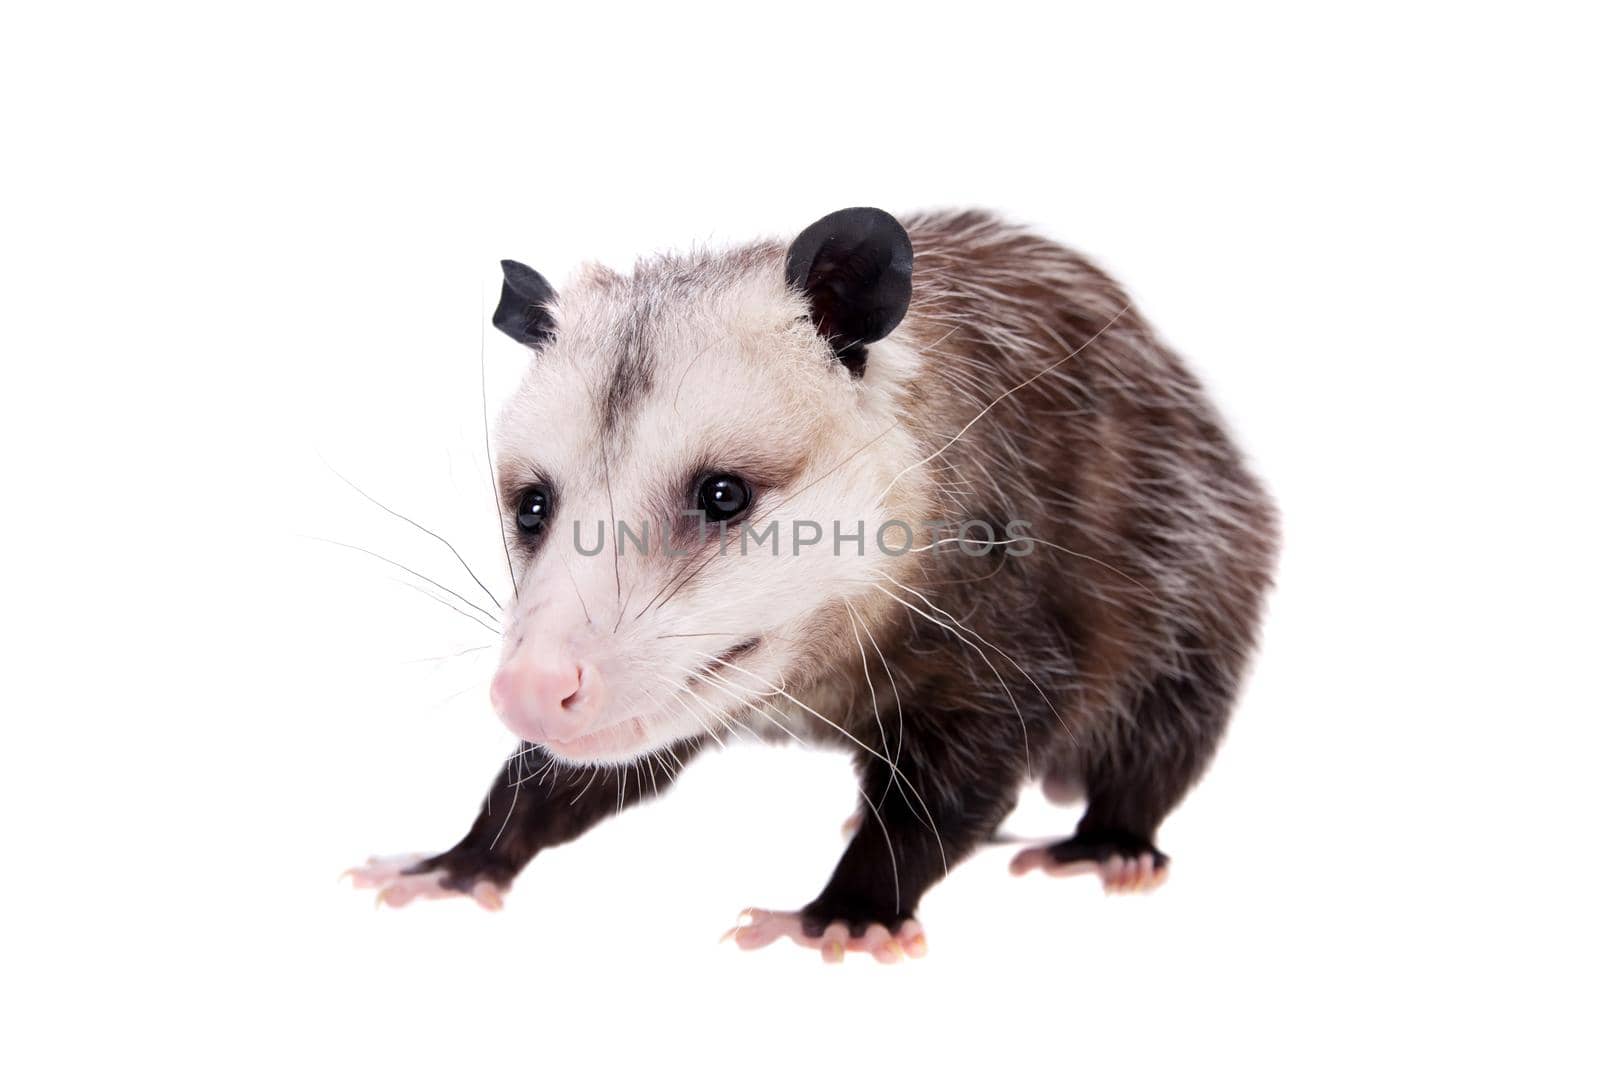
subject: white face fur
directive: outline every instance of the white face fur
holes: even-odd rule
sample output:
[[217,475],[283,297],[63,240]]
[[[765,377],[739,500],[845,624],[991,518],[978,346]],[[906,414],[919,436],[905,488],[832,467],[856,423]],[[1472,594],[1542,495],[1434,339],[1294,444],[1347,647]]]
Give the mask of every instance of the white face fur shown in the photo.
[[[855,378],[834,356],[809,319],[805,299],[786,286],[781,253],[664,262],[646,266],[632,280],[591,267],[566,286],[553,307],[554,336],[533,352],[527,375],[501,415],[495,458],[518,595],[508,607],[497,702],[522,700],[538,683],[527,680],[550,662],[576,663],[583,689],[573,717],[582,732],[561,728],[561,701],[536,709],[539,725],[526,730],[501,708],[514,730],[566,760],[616,763],[735,721],[760,731],[785,712],[801,719],[809,714],[775,690],[797,691],[846,648],[853,657],[875,586],[903,567],[904,528],[883,526],[892,519],[919,524],[917,455],[898,416],[902,389],[916,372],[915,350],[891,336],[872,346],[864,375]],[[724,531],[681,514],[696,509],[701,480],[714,473],[740,478],[752,491],[749,509]],[[521,502],[533,487],[543,487],[549,514],[542,531],[529,536],[516,519]],[[616,536],[622,523],[637,537],[648,529],[648,551]],[[864,542],[834,540],[835,522],[846,536],[864,530]],[[822,531],[820,544],[797,545],[797,522],[803,539]],[[768,533],[777,535],[755,545],[740,533]]]

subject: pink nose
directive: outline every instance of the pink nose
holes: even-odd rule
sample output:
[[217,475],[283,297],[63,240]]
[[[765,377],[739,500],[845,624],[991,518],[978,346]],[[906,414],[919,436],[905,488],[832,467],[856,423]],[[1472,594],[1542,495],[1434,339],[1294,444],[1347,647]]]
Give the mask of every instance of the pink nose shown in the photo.
[[600,714],[603,690],[598,672],[591,665],[557,654],[536,655],[525,652],[502,665],[491,685],[491,698],[497,712],[510,730],[523,739],[535,742],[572,740],[592,730]]

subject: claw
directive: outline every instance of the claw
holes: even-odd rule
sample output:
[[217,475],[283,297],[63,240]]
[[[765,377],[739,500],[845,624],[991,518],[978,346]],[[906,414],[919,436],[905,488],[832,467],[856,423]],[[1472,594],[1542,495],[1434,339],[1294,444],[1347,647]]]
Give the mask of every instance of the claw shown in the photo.
[[740,932],[753,924],[756,909],[750,908],[745,908],[738,913],[735,924],[722,934],[718,943],[724,943],[729,940],[737,938]]

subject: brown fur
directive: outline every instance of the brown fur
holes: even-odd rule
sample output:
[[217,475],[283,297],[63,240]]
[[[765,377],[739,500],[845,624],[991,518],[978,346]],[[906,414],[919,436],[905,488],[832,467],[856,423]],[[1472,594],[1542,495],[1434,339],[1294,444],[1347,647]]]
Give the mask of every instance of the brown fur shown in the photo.
[[[1164,679],[1189,675],[1203,659],[1229,698],[1252,648],[1276,552],[1276,514],[1193,376],[1156,336],[1119,286],[1077,253],[979,212],[919,215],[905,221],[916,251],[913,304],[902,329],[929,358],[905,416],[916,426],[924,455],[940,449],[963,425],[978,420],[941,454],[935,499],[946,519],[989,518],[994,529],[1021,518],[1042,542],[1030,556],[974,559],[953,546],[926,554],[914,585],[978,639],[994,670],[965,645],[957,662],[934,669],[914,649],[935,625],[897,604],[878,639],[904,692],[933,693],[949,715],[1014,715],[995,690],[1008,687],[1019,703],[1033,704],[1043,689],[1055,714],[1043,715],[1035,755],[1048,765],[1157,758],[1147,750],[1169,744],[1199,749],[1182,761],[1186,778],[1199,771],[1220,734],[1228,700],[1219,694],[1215,707],[1172,708],[1169,721],[1139,722],[1140,700]],[[854,697],[846,726],[865,737],[874,730],[858,655],[833,667]],[[996,396],[1012,394],[982,415]]]

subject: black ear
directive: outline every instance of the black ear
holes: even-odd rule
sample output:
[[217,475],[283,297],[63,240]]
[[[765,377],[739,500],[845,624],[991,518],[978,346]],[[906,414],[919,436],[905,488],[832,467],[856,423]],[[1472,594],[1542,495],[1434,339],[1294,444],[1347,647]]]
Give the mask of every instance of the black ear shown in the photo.
[[792,243],[787,253],[786,276],[790,285],[807,295],[814,324],[852,374],[859,376],[865,369],[866,345],[887,336],[903,319],[910,301],[913,252],[909,235],[894,217],[879,209],[860,207],[833,212],[806,228]]
[[500,301],[492,317],[493,325],[520,343],[537,348],[554,337],[554,321],[550,311],[556,300],[555,291],[537,271],[513,260],[503,260],[501,264],[504,277]]

